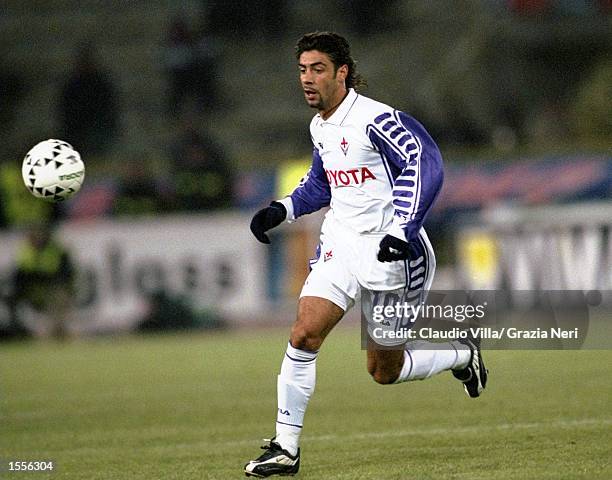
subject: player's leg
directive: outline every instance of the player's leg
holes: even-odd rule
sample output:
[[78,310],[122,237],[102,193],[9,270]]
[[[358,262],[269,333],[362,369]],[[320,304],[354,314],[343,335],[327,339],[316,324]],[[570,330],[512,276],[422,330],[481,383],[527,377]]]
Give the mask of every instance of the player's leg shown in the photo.
[[297,318],[292,328],[290,337],[277,381],[278,406],[277,410],[276,435],[263,447],[266,451],[257,459],[249,462],[245,467],[246,476],[265,477],[273,475],[292,475],[298,472],[300,459],[299,452],[299,441],[306,409],[315,387],[317,354],[325,338],[342,317],[345,310],[328,299],[311,296],[304,296],[299,300]]
[[[297,318],[292,330],[277,382],[278,403],[276,429],[276,436],[264,448],[264,454],[245,465],[245,473],[249,476],[267,477],[274,474],[289,475],[297,473],[300,465],[299,439],[302,429],[306,407],[315,387],[316,361],[319,348],[328,334],[352,305],[359,291],[359,284],[346,263],[345,248],[336,250],[334,239],[341,239],[326,219],[322,228],[321,242],[317,259],[311,263],[312,269],[301,292]],[[346,241],[341,241],[342,246],[346,245]]]
[[367,352],[367,368],[369,373],[376,382],[380,384],[392,384],[397,380],[404,364],[404,351],[399,349],[380,349],[370,341]]
[[299,301],[297,317],[291,329],[290,344],[293,348],[313,352],[318,351],[324,340],[329,333],[344,315],[345,310],[328,299],[314,296],[302,296]]
[[483,364],[479,338],[468,337],[456,341],[435,343],[419,340],[407,342],[402,349],[384,349],[371,340],[368,345],[368,354],[367,367],[374,380],[381,384],[398,383],[416,380],[423,380],[447,370],[451,370],[455,378],[459,379],[464,385],[465,392],[472,398],[478,397],[486,386],[488,375],[488,371]]
[[462,370],[466,368],[471,357],[471,351],[468,347],[457,342],[439,343],[434,344],[423,341],[413,341],[404,345],[403,349],[383,349],[371,341],[368,346],[367,357],[367,365],[368,371],[376,382],[383,384],[400,383],[408,381],[423,380],[447,370]]
[[297,318],[292,328],[290,338],[277,381],[278,407],[277,411],[276,436],[266,445],[264,454],[246,465],[245,472],[248,476],[266,477],[274,474],[287,475],[297,473],[299,466],[299,439],[302,429],[305,411],[315,386],[317,353],[325,338],[346,312],[353,304],[359,290],[359,285],[342,260],[328,240],[320,251],[327,252],[315,262],[302,290],[299,301]]
[[470,358],[464,368],[454,368],[452,371],[453,375],[464,384],[464,389],[468,396],[475,398],[479,396],[486,386],[488,378],[488,370],[485,366],[482,357],[480,345],[480,338],[468,337],[469,338],[459,340],[459,342],[467,347],[470,351]]
[[[455,378],[459,379],[464,385],[464,389],[468,396],[474,398],[480,396],[486,385],[488,377],[488,371],[485,366],[482,357],[480,338],[475,338],[472,336],[450,343],[457,353],[456,365],[450,368]],[[424,229],[421,229],[419,236],[423,253],[427,261],[428,266],[427,270],[427,277],[424,283],[426,292],[430,289],[433,279],[433,274],[435,270],[435,255],[432,246]],[[469,350],[469,360],[465,360],[466,355],[465,350]]]
[[[411,323],[410,315],[387,322],[385,326],[373,321],[371,314],[375,304],[382,305],[388,304],[387,300],[395,298],[415,306],[425,301],[428,291],[431,287],[436,264],[434,252],[424,230],[421,230],[419,237],[418,255],[407,262],[406,286],[394,292],[386,292],[386,299],[373,292],[362,292],[362,304],[370,312],[365,312],[369,323],[370,340],[368,344],[368,353],[367,366],[369,372],[378,383],[386,384],[425,379],[446,370],[451,370],[456,378],[461,380],[468,395],[472,397],[479,396],[486,383],[487,372],[482,361],[479,343],[473,339],[442,343],[433,343],[422,341],[407,342],[401,347],[401,339],[387,339],[381,342],[373,340],[371,334],[375,329],[400,331],[400,326],[409,327]],[[392,347],[391,351],[380,347]]]
[[316,361],[319,350],[325,338],[344,315],[344,310],[326,298],[304,296],[299,301],[297,318],[292,328],[290,339],[281,367],[281,371],[277,382],[278,404],[276,428],[276,440],[284,448],[293,453],[297,452],[305,411],[309,400],[314,390],[316,377]]

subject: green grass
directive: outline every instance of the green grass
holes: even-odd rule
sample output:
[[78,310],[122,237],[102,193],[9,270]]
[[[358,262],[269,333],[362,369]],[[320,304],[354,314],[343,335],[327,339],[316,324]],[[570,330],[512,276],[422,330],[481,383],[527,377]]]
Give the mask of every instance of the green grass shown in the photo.
[[[277,374],[287,338],[287,329],[268,331],[170,336],[108,338],[67,343],[37,342],[0,345],[0,459],[53,459],[57,466],[53,474],[0,474],[0,478],[103,479],[222,479],[243,478],[242,465],[260,452],[261,438],[273,435],[276,405],[275,390]],[[459,383],[446,373],[424,382],[386,386],[375,385],[365,371],[365,353],[359,349],[358,333],[350,328],[333,331],[319,357],[317,389],[308,410],[302,444],[302,479],[612,479],[612,382],[610,376],[612,351],[486,351],[486,360],[491,371],[490,386],[481,399],[467,399]]]

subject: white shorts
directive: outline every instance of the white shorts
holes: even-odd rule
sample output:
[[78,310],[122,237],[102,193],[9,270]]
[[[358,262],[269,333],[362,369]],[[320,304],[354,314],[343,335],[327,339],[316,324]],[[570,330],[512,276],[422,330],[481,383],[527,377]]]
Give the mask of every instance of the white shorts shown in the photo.
[[359,234],[339,224],[329,213],[323,224],[316,258],[311,261],[311,271],[301,291],[300,297],[311,296],[328,299],[346,312],[353,306],[357,297],[365,290],[370,292],[400,290],[404,292],[411,290],[430,290],[436,264],[433,250],[424,228],[419,231],[419,249],[421,256],[415,259],[384,263],[377,260],[379,245],[385,233],[367,234]]

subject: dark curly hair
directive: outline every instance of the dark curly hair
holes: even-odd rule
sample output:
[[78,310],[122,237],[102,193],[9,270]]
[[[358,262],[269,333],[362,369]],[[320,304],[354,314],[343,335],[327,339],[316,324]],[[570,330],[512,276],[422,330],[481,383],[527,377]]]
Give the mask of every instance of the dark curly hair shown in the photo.
[[295,48],[296,54],[298,61],[302,53],[306,51],[317,50],[328,55],[334,65],[336,71],[343,65],[348,65],[348,74],[346,80],[346,89],[353,88],[358,90],[367,86],[366,82],[356,71],[356,62],[352,57],[350,51],[350,46],[345,38],[333,32],[314,32],[303,35],[298,41]]

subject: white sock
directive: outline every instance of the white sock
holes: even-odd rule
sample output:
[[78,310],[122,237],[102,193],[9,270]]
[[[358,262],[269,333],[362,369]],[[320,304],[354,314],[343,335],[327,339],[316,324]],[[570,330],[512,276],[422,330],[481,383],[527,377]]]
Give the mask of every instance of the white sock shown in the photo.
[[296,349],[289,342],[277,381],[278,406],[276,428],[276,441],[293,456],[297,453],[306,407],[315,387],[316,373],[316,364],[317,352],[313,352]]
[[399,376],[395,383],[416,380],[423,380],[448,369],[460,369],[466,367],[470,359],[471,353],[469,347],[458,342],[438,343],[434,344],[424,341],[415,341],[406,343],[406,348],[404,352],[404,363]]

